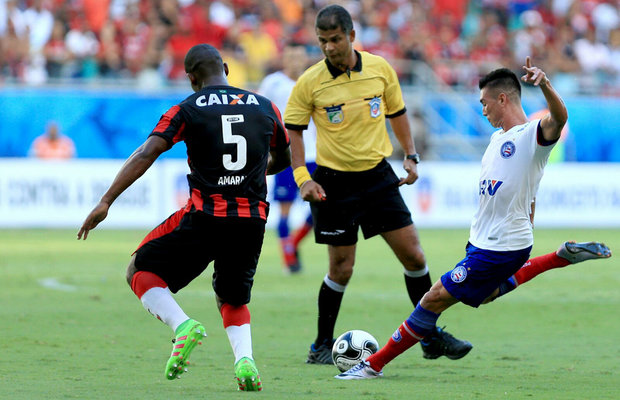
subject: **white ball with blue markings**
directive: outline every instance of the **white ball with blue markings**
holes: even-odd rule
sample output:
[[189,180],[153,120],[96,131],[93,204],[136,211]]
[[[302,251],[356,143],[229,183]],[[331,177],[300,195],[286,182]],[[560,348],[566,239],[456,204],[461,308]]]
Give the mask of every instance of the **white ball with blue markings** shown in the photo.
[[346,371],[371,355],[377,352],[379,348],[378,342],[372,335],[365,331],[361,330],[351,330],[341,334],[335,341],[332,350],[332,355],[333,361],[337,368],[342,372]]

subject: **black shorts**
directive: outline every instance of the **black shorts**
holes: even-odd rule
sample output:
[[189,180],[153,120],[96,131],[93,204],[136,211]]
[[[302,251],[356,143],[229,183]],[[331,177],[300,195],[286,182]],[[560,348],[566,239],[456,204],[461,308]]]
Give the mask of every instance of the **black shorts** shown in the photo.
[[365,240],[378,234],[398,229],[412,224],[411,215],[402,197],[398,186],[399,180],[387,161],[383,160],[371,170],[359,172],[345,172],[333,170],[319,165],[313,175],[313,180],[322,186],[326,194],[326,200],[322,202],[314,202],[310,204],[314,223],[315,241],[319,243],[341,246],[356,244],[358,235],[358,228],[361,226]]
[[147,236],[136,252],[135,266],[139,270],[152,272],[161,277],[168,285],[170,290],[175,293],[201,274],[210,262],[214,261],[214,268],[212,284],[215,293],[227,303],[236,306],[249,303],[253,281],[263,242],[265,230],[265,221],[254,218],[229,218],[215,217],[199,212],[188,212],[183,209],[172,215]]

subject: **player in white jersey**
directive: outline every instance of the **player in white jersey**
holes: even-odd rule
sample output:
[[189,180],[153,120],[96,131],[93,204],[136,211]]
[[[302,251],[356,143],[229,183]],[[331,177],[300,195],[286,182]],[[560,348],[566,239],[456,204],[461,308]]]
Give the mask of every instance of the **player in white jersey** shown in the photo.
[[[290,167],[275,176],[275,186],[273,192],[274,200],[278,202],[280,214],[277,229],[286,271],[293,273],[300,272],[301,266],[298,255],[298,243],[312,230],[312,219],[309,209],[303,223],[292,235],[290,232],[289,213],[298,193],[298,189],[293,177],[292,169]],[[266,76],[258,87],[258,92],[271,100],[284,113],[289,97],[298,77],[305,71],[309,61],[305,47],[301,44],[289,43],[284,48],[282,54],[282,69]],[[304,144],[306,151],[306,160],[309,171],[313,172],[316,167],[316,129],[312,121],[303,135]]]
[[538,120],[528,121],[521,102],[521,88],[517,75],[505,68],[492,71],[479,81],[480,99],[484,115],[494,127],[499,128],[492,136],[482,160],[479,193],[479,206],[472,224],[465,257],[453,269],[442,276],[424,296],[408,319],[397,329],[384,347],[348,371],[335,377],[341,379],[367,379],[382,376],[382,369],[386,364],[419,341],[423,341],[435,328],[440,313],[459,302],[475,307],[499,297],[548,269],[595,258],[607,258],[611,256],[610,249],[600,243],[566,243],[556,252],[528,260],[533,243],[531,208],[551,150],[559,138],[568,116],[564,103],[542,70],[532,65],[528,56],[521,80],[540,88],[548,104],[549,114]]
[[506,251],[523,249],[534,244],[530,218],[530,207],[543,174],[543,170],[555,141],[544,143],[544,139],[538,140],[538,131],[541,120],[534,120],[513,127],[507,131],[499,130],[494,133],[484,154],[479,182],[479,206],[471,226],[469,242],[475,246],[487,250]]

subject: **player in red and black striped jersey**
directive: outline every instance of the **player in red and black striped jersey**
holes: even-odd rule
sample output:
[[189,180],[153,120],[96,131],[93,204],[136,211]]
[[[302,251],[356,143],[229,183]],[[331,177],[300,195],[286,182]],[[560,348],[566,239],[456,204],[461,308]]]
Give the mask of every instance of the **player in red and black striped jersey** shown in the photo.
[[277,108],[269,99],[249,91],[229,86],[227,82],[228,66],[222,60],[218,51],[210,45],[202,44],[191,48],[185,59],[185,69],[195,93],[166,112],[145,142],[128,159],[99,203],[87,217],[78,233],[78,239],[84,238],[106,217],[110,206],[119,195],[145,172],[161,154],[180,141],[185,141],[188,153],[190,197],[186,205],[149,233],[136,250],[127,271],[128,282],[147,310],[175,330],[175,345],[165,370],[167,379],[177,378],[186,370],[188,358],[200,336],[206,336],[203,325],[188,317],[172,297],[171,292],[175,293],[201,274],[213,261],[213,286],[225,328],[235,355],[235,371],[240,390],[262,390],[261,382],[253,358],[248,305],[255,272],[262,246],[268,209],[266,180],[265,175],[279,172],[290,165],[289,139]]
[[265,170],[269,149],[282,149],[288,146],[288,138],[282,124],[279,111],[271,101],[255,93],[225,85],[213,85],[200,90],[164,114],[151,135],[164,138],[170,146],[182,140],[187,144],[188,161],[191,171],[188,177],[194,207],[210,215],[248,217],[266,219],[266,191]]

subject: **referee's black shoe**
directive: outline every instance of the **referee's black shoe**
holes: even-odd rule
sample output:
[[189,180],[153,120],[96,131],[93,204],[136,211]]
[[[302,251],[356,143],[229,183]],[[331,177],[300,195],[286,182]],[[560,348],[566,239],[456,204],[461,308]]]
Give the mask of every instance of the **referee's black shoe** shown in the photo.
[[473,346],[470,342],[458,339],[441,328],[436,327],[434,331],[423,340],[420,342],[423,352],[423,357],[426,359],[435,359],[445,355],[447,358],[454,360],[462,358],[469,353]]

